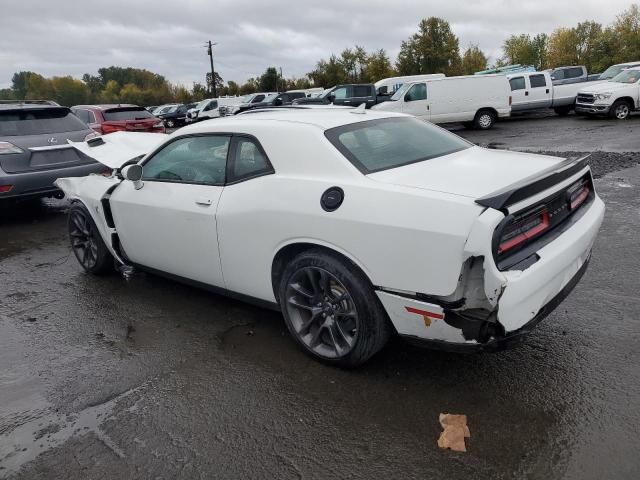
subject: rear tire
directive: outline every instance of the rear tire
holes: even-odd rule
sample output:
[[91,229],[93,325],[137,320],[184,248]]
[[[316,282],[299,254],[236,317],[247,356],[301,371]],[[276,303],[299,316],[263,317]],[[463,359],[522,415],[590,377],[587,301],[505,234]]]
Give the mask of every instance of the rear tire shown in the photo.
[[627,100],[617,100],[612,106],[609,113],[610,117],[619,120],[625,120],[629,115],[631,111],[632,107]]
[[82,268],[87,272],[98,275],[113,271],[114,263],[113,257],[107,248],[87,208],[82,203],[76,202],[70,206],[68,217],[68,230],[71,247]]
[[554,112],[558,115],[562,117],[569,115],[572,109],[571,107],[556,107],[558,108],[554,108]]
[[310,356],[327,364],[351,369],[362,364],[386,345],[392,329],[385,311],[375,293],[372,285],[360,269],[335,255],[320,249],[315,249],[298,254],[285,268],[278,287],[280,306],[288,329],[297,344]]
[[491,129],[495,123],[497,118],[495,113],[490,110],[479,110],[476,115],[473,122],[475,129],[486,130]]

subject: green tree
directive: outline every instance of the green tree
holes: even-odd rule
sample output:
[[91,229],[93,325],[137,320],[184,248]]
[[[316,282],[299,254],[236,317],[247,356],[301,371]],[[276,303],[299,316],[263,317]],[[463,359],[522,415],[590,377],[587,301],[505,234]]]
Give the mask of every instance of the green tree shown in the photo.
[[634,4],[617,17],[612,27],[614,33],[617,38],[617,45],[619,49],[616,56],[612,59],[617,63],[623,62],[634,61],[640,58],[640,5]]
[[109,80],[100,94],[100,101],[104,103],[119,103],[120,99],[120,92],[121,88],[119,84],[116,80]]
[[333,53],[327,61],[323,59],[317,62],[316,68],[307,75],[312,79],[314,86],[327,88],[347,81],[348,77],[343,65],[339,59]]
[[446,20],[435,17],[430,17],[421,21],[418,28],[418,32],[407,40],[402,42],[400,51],[396,65],[399,74],[404,75],[435,73],[444,73],[448,75],[454,75],[459,73],[461,69],[461,63],[458,38],[453,33],[449,24]]
[[343,69],[345,74],[346,78],[351,81],[355,81],[356,77],[356,64],[357,60],[353,50],[348,48],[342,51],[339,62]]
[[227,85],[228,87],[228,94],[234,96],[238,95],[240,90],[240,86],[235,82],[233,81],[229,81]]
[[54,93],[53,96],[56,102],[65,106],[70,106],[87,103],[90,99],[90,93],[89,89],[85,83],[70,76],[66,76],[62,77],[53,77],[50,81]]
[[33,100],[37,99],[41,100],[54,99],[55,93],[51,81],[41,75],[31,72],[27,78],[27,89],[25,98]]
[[523,34],[519,35],[512,35],[503,43],[504,60],[509,64],[537,65],[538,61],[536,49],[531,37],[527,34]]
[[265,92],[270,91],[274,92],[278,91],[278,87],[279,77],[278,70],[274,67],[268,67],[265,71],[260,77],[259,82],[259,89]]
[[469,75],[479,71],[485,70],[487,67],[487,58],[477,45],[471,45],[464,53],[462,57],[462,74]]
[[394,71],[389,58],[385,50],[381,49],[368,55],[365,70],[365,76],[369,82],[375,82],[382,79],[394,76],[396,72]]

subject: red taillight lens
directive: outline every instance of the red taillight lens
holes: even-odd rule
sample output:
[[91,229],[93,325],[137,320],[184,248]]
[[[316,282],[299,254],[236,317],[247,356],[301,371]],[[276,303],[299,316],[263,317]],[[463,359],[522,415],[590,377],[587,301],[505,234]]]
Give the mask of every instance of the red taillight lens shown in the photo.
[[514,220],[512,224],[506,226],[502,234],[498,248],[498,254],[502,254],[523,244],[547,230],[550,224],[548,211],[544,208],[531,214],[525,214],[522,218]]
[[122,131],[126,130],[126,128],[123,124],[122,126],[118,125],[113,125],[105,123],[104,122],[101,126],[102,132],[103,134],[107,134],[112,133],[118,131]]
[[569,190],[569,200],[570,210],[574,210],[584,203],[588,197],[590,193],[590,186],[586,183],[582,183],[577,185],[576,185]]
[[7,193],[11,191],[13,187],[12,185],[0,185],[0,193]]

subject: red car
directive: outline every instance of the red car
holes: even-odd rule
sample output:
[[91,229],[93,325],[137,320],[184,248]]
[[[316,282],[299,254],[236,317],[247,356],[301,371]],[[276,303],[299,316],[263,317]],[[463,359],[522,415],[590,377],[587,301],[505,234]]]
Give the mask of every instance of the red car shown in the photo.
[[107,104],[105,105],[79,105],[71,107],[71,111],[80,119],[96,132],[100,134],[106,134],[118,131],[133,131],[165,133],[165,127],[162,121],[155,117],[144,108],[139,106],[127,104]]

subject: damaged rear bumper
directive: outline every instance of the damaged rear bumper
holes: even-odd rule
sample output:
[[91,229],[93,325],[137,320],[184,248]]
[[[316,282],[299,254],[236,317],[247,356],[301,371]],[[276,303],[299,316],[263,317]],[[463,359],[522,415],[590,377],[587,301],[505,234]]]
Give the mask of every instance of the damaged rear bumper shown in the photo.
[[[590,255],[578,271],[558,294],[545,305],[541,309],[534,318],[520,328],[503,335],[492,338],[484,343],[480,343],[475,341],[466,341],[462,343],[455,343],[450,341],[433,339],[427,339],[412,335],[400,334],[404,339],[413,344],[438,350],[466,353],[474,353],[483,351],[494,352],[514,347],[522,343],[526,336],[559,305],[560,305],[576,286],[586,271],[590,261]],[[444,313],[446,316],[446,309]]]

